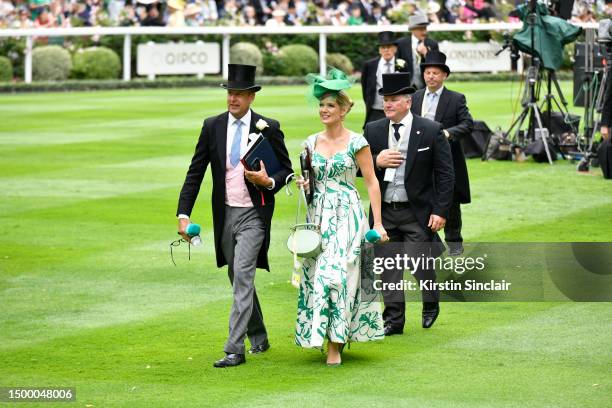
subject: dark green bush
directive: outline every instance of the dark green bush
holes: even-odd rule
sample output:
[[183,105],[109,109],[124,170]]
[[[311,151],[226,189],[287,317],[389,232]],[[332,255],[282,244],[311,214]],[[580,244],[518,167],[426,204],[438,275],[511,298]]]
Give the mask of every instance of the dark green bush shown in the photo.
[[121,70],[121,63],[118,55],[111,49],[104,47],[92,47],[77,51],[74,55],[72,77],[79,79],[114,79],[118,78]]
[[23,38],[3,37],[5,38],[0,38],[0,55],[6,56],[11,62],[13,70],[13,77],[22,77],[24,72],[24,57],[25,39]]
[[283,75],[290,76],[302,76],[312,72],[318,72],[318,54],[314,49],[306,45],[299,44],[283,46],[279,51],[277,57],[281,60],[283,72]]
[[247,42],[239,42],[232,45],[230,49],[230,63],[253,65],[257,67],[257,74],[260,75],[263,73],[264,69],[263,57],[261,52],[257,45]]
[[327,49],[327,53],[341,53],[347,56],[352,63],[355,69],[361,70],[364,62],[379,55],[377,41],[377,34],[371,34],[332,35],[328,36]]
[[349,75],[353,73],[354,68],[352,63],[348,57],[340,53],[330,53],[326,55],[326,62],[328,69],[332,67],[337,68]]
[[9,58],[2,56],[0,56],[0,82],[8,82],[12,80],[13,78],[13,69],[12,64]]
[[72,68],[72,63],[69,52],[61,47],[53,45],[54,46],[44,46],[38,47],[33,50],[32,61],[32,70],[33,80],[38,81],[62,81],[67,79]]

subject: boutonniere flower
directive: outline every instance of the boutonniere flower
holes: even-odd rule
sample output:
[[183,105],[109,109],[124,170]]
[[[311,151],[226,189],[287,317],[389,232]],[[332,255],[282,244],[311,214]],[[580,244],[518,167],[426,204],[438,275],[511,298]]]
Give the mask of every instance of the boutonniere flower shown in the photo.
[[402,69],[405,67],[406,61],[398,58],[397,60],[396,58],[396,64],[397,68]]
[[264,120],[263,119],[259,119],[256,123],[255,125],[256,127],[259,131],[263,131],[265,128],[269,127],[268,123]]

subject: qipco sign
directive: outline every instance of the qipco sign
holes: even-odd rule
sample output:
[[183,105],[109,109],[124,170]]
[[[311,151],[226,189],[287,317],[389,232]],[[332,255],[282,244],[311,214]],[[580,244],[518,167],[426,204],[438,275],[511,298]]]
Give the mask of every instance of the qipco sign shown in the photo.
[[219,44],[198,42],[199,43],[183,43],[177,44],[173,43],[159,44],[151,43],[138,45],[137,54],[137,71],[138,75],[160,75],[183,74],[206,74],[219,73],[221,68],[220,61],[220,49]]

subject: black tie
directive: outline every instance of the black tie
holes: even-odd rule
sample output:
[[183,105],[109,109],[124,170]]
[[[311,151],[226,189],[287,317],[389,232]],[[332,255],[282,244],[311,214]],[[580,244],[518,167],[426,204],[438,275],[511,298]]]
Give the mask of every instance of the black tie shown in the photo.
[[403,127],[403,124],[401,123],[394,123],[392,125],[394,129],[394,136],[397,142],[398,141],[400,140],[400,135],[399,130],[402,125]]

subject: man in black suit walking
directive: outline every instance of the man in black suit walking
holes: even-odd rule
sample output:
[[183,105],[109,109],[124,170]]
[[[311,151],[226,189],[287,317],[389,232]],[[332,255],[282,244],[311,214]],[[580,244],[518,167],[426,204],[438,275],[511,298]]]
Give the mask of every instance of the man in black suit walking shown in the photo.
[[421,89],[425,86],[420,69],[420,65],[421,59],[425,57],[429,51],[437,51],[439,48],[437,42],[427,37],[427,27],[429,23],[427,15],[420,13],[415,13],[409,17],[409,29],[412,34],[398,40],[397,44],[398,48],[397,57],[406,60],[408,68],[411,73],[411,84],[417,89]]
[[[409,73],[383,74],[383,87],[378,91],[384,98],[385,119],[366,124],[364,135],[370,145],[383,199],[382,208],[383,225],[392,242],[417,243],[411,245],[410,256],[417,256],[415,249],[428,251],[425,255],[434,258],[440,255],[444,249],[437,232],[444,227],[448,211],[451,204],[454,178],[450,148],[439,123],[416,116],[410,112],[412,88]],[[429,285],[429,289],[423,291],[422,327],[430,328],[439,314],[439,291],[430,287],[437,277],[433,268],[422,267],[413,272],[416,279]],[[385,335],[402,334],[405,320],[404,291],[383,291],[385,306],[383,316],[385,323]],[[383,284],[402,282],[404,270],[394,269],[383,272],[382,278]],[[379,248],[385,257],[395,257],[396,247],[391,246]]]
[[[256,66],[229,64],[229,83],[221,85],[227,89],[227,112],[208,118],[204,122],[196,148],[180,194],[177,213],[179,233],[188,241],[185,231],[206,170],[210,163],[212,171],[212,205],[216,259],[218,268],[228,264],[228,275],[233,287],[233,301],[229,322],[229,335],[224,347],[226,356],[215,363],[215,367],[237,366],[246,362],[244,340],[247,335],[251,344],[250,353],[266,352],[269,345],[260,305],[255,291],[254,282],[256,268],[263,268],[269,271],[267,253],[270,241],[270,230],[274,207],[274,194],[282,188],[288,175],[292,173],[291,163],[284,142],[284,136],[277,121],[262,116],[249,109],[261,87],[254,84]],[[239,161],[247,149],[248,141],[253,133],[260,133],[269,141],[281,166],[281,170],[268,176],[264,164],[260,161],[261,169],[248,172]]]
[[460,204],[466,204],[471,202],[469,181],[465,157],[461,143],[462,139],[470,135],[473,129],[473,121],[468,109],[465,96],[460,93],[449,90],[444,86],[444,82],[450,74],[450,70],[446,63],[446,55],[438,51],[430,51],[421,65],[421,67],[426,84],[426,88],[418,91],[413,95],[412,113],[440,123],[442,124],[444,134],[450,144],[452,155],[455,179],[453,202],[450,208],[445,228],[445,240],[449,247],[449,255],[456,256],[463,254],[463,238],[461,234],[462,222]]
[[366,111],[366,115],[364,125],[368,123],[385,117],[383,109],[383,98],[378,94],[378,90],[382,87],[382,77],[383,73],[403,72],[407,71],[408,67],[405,60],[395,58],[397,50],[396,41],[392,32],[388,31],[383,31],[378,34],[378,41],[379,57],[374,58],[365,62],[362,68],[361,82],[362,90],[362,95],[365,103]]

